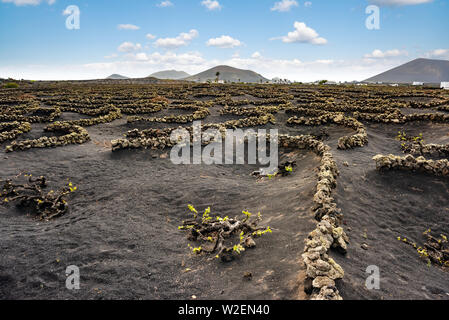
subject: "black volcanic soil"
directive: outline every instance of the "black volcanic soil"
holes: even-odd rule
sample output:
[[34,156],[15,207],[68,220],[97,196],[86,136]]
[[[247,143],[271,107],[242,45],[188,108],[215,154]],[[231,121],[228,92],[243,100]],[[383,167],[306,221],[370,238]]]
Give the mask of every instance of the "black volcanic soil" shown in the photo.
[[[334,258],[345,269],[345,278],[338,284],[344,299],[440,299],[449,300],[449,274],[434,265],[428,266],[411,246],[396,239],[404,237],[421,245],[425,242],[422,232],[430,228],[435,235],[442,233],[447,234],[449,230],[449,179],[422,174],[396,171],[382,172],[376,171],[371,158],[377,154],[401,154],[400,143],[393,138],[400,129],[417,136],[421,131],[426,138],[426,143],[449,144],[449,131],[447,126],[417,122],[404,125],[367,125],[369,144],[363,148],[349,151],[339,151],[334,149],[334,155],[338,162],[341,173],[335,195],[338,204],[345,216],[345,228],[351,240],[350,249],[345,257],[334,254]],[[366,268],[371,265],[379,266],[380,273],[380,290],[367,290],[365,286]],[[361,248],[364,243],[368,245],[368,251]],[[345,161],[349,163],[348,167],[341,164]]]
[[[260,181],[249,175],[258,167],[249,165],[221,166],[192,165],[182,166],[173,165],[165,156],[166,152],[143,150],[111,153],[108,141],[119,137],[131,128],[150,125],[127,125],[125,118],[110,123],[87,128],[93,141],[83,145],[5,154],[3,143],[0,153],[0,172],[3,179],[25,172],[47,176],[55,186],[61,186],[70,180],[80,189],[70,199],[71,210],[67,215],[49,222],[38,221],[11,206],[0,206],[0,299],[191,299],[194,294],[199,299],[303,299],[302,282],[304,275],[301,259],[304,238],[316,225],[310,210],[316,186],[316,172],[320,159],[315,154],[305,151],[281,150],[282,158],[296,159],[298,164],[292,176]],[[404,125],[378,125],[366,124],[370,142],[366,147],[343,151],[336,149],[338,138],[354,131],[334,125],[325,127],[331,137],[325,142],[331,146],[341,173],[334,196],[345,217],[343,226],[351,240],[346,257],[332,251],[332,257],[345,269],[345,277],[337,285],[344,299],[449,299],[449,274],[434,265],[428,267],[413,248],[397,240],[398,235],[423,244],[422,232],[430,228],[436,233],[449,233],[449,179],[403,172],[377,172],[371,158],[377,154],[401,154],[399,142],[394,139],[398,131],[405,129],[412,134],[423,132],[426,142],[449,143],[448,126],[417,122]],[[190,255],[186,235],[177,228],[189,215],[187,204],[192,204],[200,211],[211,205],[212,211],[224,216],[240,215],[243,209],[264,214],[263,224],[272,226],[273,233],[258,240],[256,248],[247,251],[236,261],[226,263]],[[276,116],[279,123],[265,128],[279,128],[281,133],[298,134],[318,132],[322,127],[284,126],[287,115],[281,112]],[[81,289],[73,292],[65,288],[65,268],[70,265],[79,266],[81,275]],[[380,290],[367,290],[365,286],[366,268],[371,265],[379,266],[381,279]],[[33,130],[19,139],[42,137],[44,125],[33,125]],[[215,108],[205,122],[225,121],[226,117],[220,116]],[[77,119],[77,114],[65,113],[63,119]],[[252,272],[252,281],[243,278],[244,272]],[[363,243],[368,244],[368,251],[360,248]]]
[[[69,180],[80,189],[72,196],[70,213],[58,219],[48,222],[37,221],[12,207],[0,206],[0,245],[2,253],[0,257],[0,297],[6,299],[187,299],[195,295],[200,299],[296,299],[301,292],[298,277],[302,267],[299,261],[304,239],[315,223],[309,210],[316,182],[315,170],[319,163],[319,158],[311,152],[290,152],[284,156],[297,160],[300,165],[291,177],[261,181],[249,175],[259,167],[247,165],[240,166],[174,165],[168,160],[159,158],[165,152],[139,151],[124,151],[112,154],[101,142],[117,137],[125,125],[122,120],[88,129],[93,141],[79,146],[5,154],[2,150],[0,166],[3,177],[12,177],[21,172],[31,172],[35,175],[45,175],[58,186]],[[224,216],[242,215],[241,210],[263,213],[264,224],[272,226],[273,233],[257,241],[257,247],[244,253],[240,259],[228,264],[191,255],[185,234],[176,228],[190,215],[186,204],[192,204],[200,211],[211,205],[212,211]],[[70,264],[80,267],[81,288],[78,292],[65,289],[65,270]],[[34,128],[26,137],[39,137],[44,133]],[[254,275],[251,281],[246,280],[243,276],[246,271]]]

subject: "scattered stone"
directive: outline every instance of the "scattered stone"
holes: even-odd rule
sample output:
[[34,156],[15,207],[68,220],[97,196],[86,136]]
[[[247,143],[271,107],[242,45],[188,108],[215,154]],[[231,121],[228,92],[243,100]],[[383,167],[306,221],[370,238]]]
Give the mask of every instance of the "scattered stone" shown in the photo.
[[308,277],[307,277],[304,282],[304,292],[307,294],[312,294],[313,288],[313,279]]
[[252,248],[256,246],[256,243],[252,237],[248,237],[244,240],[244,244],[246,248]]

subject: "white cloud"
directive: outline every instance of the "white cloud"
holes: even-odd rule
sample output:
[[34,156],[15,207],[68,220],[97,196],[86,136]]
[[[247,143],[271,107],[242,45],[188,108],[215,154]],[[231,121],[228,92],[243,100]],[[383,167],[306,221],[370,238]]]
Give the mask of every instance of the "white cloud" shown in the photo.
[[112,54],[104,57],[107,59],[111,59],[116,58],[119,56],[115,53]]
[[216,10],[221,10],[222,6],[220,5],[218,1],[214,0],[205,0],[201,2],[201,5],[205,6],[207,9],[211,11]]
[[[43,0],[2,0],[3,3],[13,3],[17,6],[35,5],[39,5]],[[56,0],[46,0],[43,2],[47,2],[50,5],[54,4]]]
[[304,4],[305,7],[311,7],[312,6],[312,2],[310,1],[306,1]]
[[434,1],[432,0],[369,0],[371,3],[382,6],[398,6],[415,5],[429,3]]
[[162,8],[169,7],[173,6],[174,5],[171,1],[167,0],[168,1],[162,1],[161,3],[157,4],[157,6]]
[[135,59],[139,61],[147,61],[148,59],[148,57],[146,53],[140,52],[142,53],[138,53],[135,55]]
[[175,49],[183,46],[187,46],[194,38],[198,37],[198,31],[194,29],[193,29],[186,33],[182,33],[178,36],[175,38],[162,38],[158,39],[155,43],[156,46],[159,47],[167,49]]
[[444,59],[448,59],[449,61],[449,49],[435,49],[425,54],[425,57],[430,58]]
[[403,51],[396,49],[389,50],[385,51],[382,51],[378,49],[377,49],[372,52],[372,53],[364,55],[364,58],[373,59],[382,59],[396,57],[403,56],[407,56],[408,54],[408,52],[407,51]]
[[141,44],[137,43],[135,44],[131,42],[124,42],[118,47],[118,51],[121,52],[131,52],[135,51],[142,50],[142,48]]
[[138,30],[141,28],[137,26],[132,24],[120,24],[117,26],[118,30]]
[[152,40],[156,38],[156,36],[152,34],[148,33],[146,36],[147,39]]
[[257,51],[255,52],[250,56],[254,59],[258,59],[262,57],[262,55],[260,54],[261,53]]
[[256,55],[249,58],[243,58],[237,57],[224,61],[219,61],[214,65],[223,64],[243,69],[249,69],[259,73],[265,77],[271,79],[275,77],[286,78],[292,80],[307,82],[325,79],[333,81],[342,81],[363,80],[392,68],[398,65],[397,61],[379,59],[367,59],[345,60],[319,59],[311,61],[304,61],[297,59],[278,59]]
[[210,62],[205,60],[199,52],[190,52],[178,54],[171,52],[159,53],[161,52],[154,52],[150,54],[144,53],[130,53],[125,55],[125,60],[109,62],[101,62],[85,64],[77,68],[88,75],[84,78],[104,78],[110,74],[117,73],[130,75],[130,77],[145,77],[154,72],[166,69],[171,69],[182,70],[192,74],[202,71],[215,65]]
[[149,54],[144,53],[130,54],[126,56],[138,61],[144,61],[150,64],[170,64],[179,66],[188,65],[199,65],[205,63],[205,61],[201,54],[197,52],[192,52],[179,54],[171,52],[167,52],[162,54],[158,52],[153,53]]
[[205,61],[201,54],[197,52],[181,53],[182,54],[170,53],[162,54],[155,52],[151,57],[154,61],[167,64],[180,65],[200,65],[206,62]]
[[319,35],[313,28],[307,27],[305,23],[295,21],[294,26],[295,30],[289,33],[285,36],[278,38],[273,38],[270,40],[275,40],[280,39],[286,43],[308,43],[318,45],[323,45],[327,43],[327,40]]
[[226,35],[222,35],[221,37],[209,39],[206,44],[208,45],[206,46],[212,46],[222,48],[233,48],[238,47],[242,45],[242,42],[238,40]]
[[288,10],[289,12],[292,7],[298,7],[298,2],[294,0],[283,0],[279,2],[276,2],[272,8],[271,7],[271,11],[287,12]]
[[315,61],[317,62],[315,63],[324,64],[330,64],[334,63],[334,60],[330,59],[320,59]]
[[299,81],[313,81],[325,79],[335,81],[342,81],[363,80],[397,66],[402,62],[395,59],[382,59],[328,60],[324,57],[311,61],[304,61],[297,59],[283,59],[267,57],[256,54],[245,58],[235,54],[228,59],[217,59],[207,60],[198,52],[175,53],[167,51],[162,53],[156,52],[142,54],[134,52],[125,53],[121,59],[91,63],[82,65],[75,64],[71,65],[31,65],[23,64],[0,66],[0,73],[6,77],[40,80],[68,80],[97,79],[104,78],[114,73],[126,75],[130,77],[145,77],[154,72],[166,69],[182,70],[191,74],[195,74],[218,65],[228,65],[243,69],[249,69],[261,74],[265,77],[270,79],[276,77]]

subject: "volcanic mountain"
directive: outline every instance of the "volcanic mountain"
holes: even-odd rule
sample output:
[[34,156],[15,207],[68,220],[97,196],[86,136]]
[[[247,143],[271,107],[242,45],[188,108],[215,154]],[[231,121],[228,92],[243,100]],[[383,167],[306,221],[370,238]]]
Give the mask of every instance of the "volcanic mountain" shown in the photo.
[[164,70],[166,71],[162,71],[151,74],[150,77],[152,77],[160,79],[164,79],[177,80],[185,78],[190,76],[191,75],[183,71],[169,70]]
[[446,81],[449,81],[449,60],[439,60],[419,58],[377,75],[364,81],[367,82],[401,83],[411,83],[415,82],[432,83],[438,83]]
[[219,71],[219,80],[223,80],[226,82],[236,82],[259,83],[264,83],[269,81],[261,75],[253,71],[249,70],[244,70],[228,66],[221,65],[223,66],[218,66],[205,71],[195,75],[188,77],[182,80],[194,81],[198,82],[215,81],[217,77],[216,75]]
[[106,78],[107,79],[113,80],[117,80],[130,79],[127,77],[123,76],[119,74],[113,74]]

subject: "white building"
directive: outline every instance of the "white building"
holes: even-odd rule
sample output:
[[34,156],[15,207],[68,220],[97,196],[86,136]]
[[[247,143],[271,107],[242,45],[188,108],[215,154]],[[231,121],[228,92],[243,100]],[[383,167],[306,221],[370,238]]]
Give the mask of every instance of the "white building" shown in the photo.
[[447,90],[449,90],[449,82],[441,82],[441,84],[440,88]]
[[414,81],[412,85],[415,86],[421,86],[425,83],[422,82],[419,82],[415,81],[415,83]]
[[283,79],[276,77],[271,80],[272,85],[273,84],[289,84],[293,83],[291,81],[287,79]]

